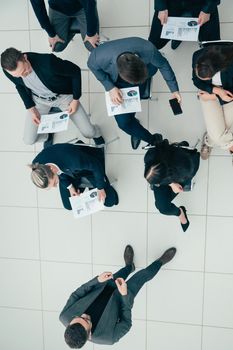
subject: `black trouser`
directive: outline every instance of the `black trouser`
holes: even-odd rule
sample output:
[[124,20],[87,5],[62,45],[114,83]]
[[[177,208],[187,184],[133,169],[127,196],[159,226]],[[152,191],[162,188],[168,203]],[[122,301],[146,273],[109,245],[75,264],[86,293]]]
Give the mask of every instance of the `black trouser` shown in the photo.
[[177,195],[177,194],[173,192],[173,191],[169,185],[162,185],[158,187],[154,186],[153,190],[154,194],[155,201],[155,205],[159,212],[165,215],[169,215],[178,216],[181,214],[180,209],[172,203],[172,201]]
[[[134,274],[127,282],[128,289],[130,290],[134,297],[136,296],[145,283],[151,280],[157,274],[160,269],[162,265],[160,261],[156,260],[146,268],[139,271]],[[113,275],[114,280],[120,277],[124,279],[125,281],[131,272],[132,268],[129,264],[118,271]],[[115,284],[113,281],[110,282]]]
[[[104,189],[106,193],[106,197],[105,199],[104,206],[109,207],[110,207],[116,204],[117,198],[118,198],[117,193],[114,188],[110,185],[108,178],[105,175],[105,184]],[[69,190],[61,185],[59,181],[59,186],[60,194],[64,208],[68,210],[72,210],[71,205],[69,200],[70,194]],[[72,185],[73,185],[76,190],[79,189],[81,193],[84,191],[84,188],[79,188],[80,184],[80,178],[71,178]],[[93,188],[95,188],[94,180],[90,182],[93,184]]]
[[[217,6],[215,10],[210,16],[210,20],[206,23],[200,27],[199,38],[200,41],[205,41],[220,40],[220,33],[219,16]],[[165,39],[160,39],[162,28],[160,20],[158,18],[158,11],[155,11],[152,23],[150,34],[148,40],[152,42],[156,46],[157,50],[162,48],[171,40]],[[168,5],[168,15],[175,17],[198,17],[201,9],[193,9],[181,7],[177,6],[177,1],[174,1],[175,5]]]
[[[135,117],[136,113],[127,113],[125,114],[117,115],[116,114],[115,119],[120,129],[121,129],[128,134],[135,137],[148,143],[151,143],[152,141],[153,136],[147,129],[143,127]],[[115,84],[119,89],[124,88],[136,86],[131,84],[123,80],[119,77],[116,83]],[[140,96],[143,96],[146,87],[146,83],[144,83],[139,85]],[[157,70],[155,67],[155,71],[154,75],[155,74]]]

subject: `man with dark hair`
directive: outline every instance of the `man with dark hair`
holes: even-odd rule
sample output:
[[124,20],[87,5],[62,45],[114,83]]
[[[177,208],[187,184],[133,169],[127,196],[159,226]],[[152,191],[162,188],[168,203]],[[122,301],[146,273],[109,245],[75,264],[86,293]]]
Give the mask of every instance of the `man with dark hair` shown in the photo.
[[117,59],[117,64],[118,72],[122,79],[132,84],[143,84],[146,80],[148,77],[148,73],[147,68],[144,62],[137,56],[131,53],[127,53],[120,55]]
[[[220,40],[220,27],[218,10],[217,6],[220,4],[220,0],[185,0],[181,1],[171,0],[154,0],[154,8],[155,10],[150,33],[149,40],[159,49],[163,48],[170,40],[161,38],[161,34],[163,25],[167,22],[168,17],[198,17],[198,23],[200,26],[199,41],[207,41]],[[172,40],[171,48],[175,50],[180,44],[182,42],[177,40]]]
[[85,343],[88,340],[94,343],[101,344],[111,345],[117,342],[130,330],[132,323],[131,310],[133,306],[134,299],[144,284],[153,278],[164,264],[168,263],[172,259],[176,253],[176,248],[171,248],[165,251],[163,255],[152,263],[148,267],[137,272],[126,282],[125,281],[131,272],[135,271],[134,260],[134,252],[131,246],[127,245],[124,252],[125,267],[124,267],[114,274],[110,272],[105,272],[94,278],[80,287],[72,293],[60,315],[60,321],[66,326],[65,335],[65,342],[72,348],[81,348]]
[[[138,84],[141,98],[145,95],[146,90],[151,77],[156,74],[157,70],[159,69],[171,92],[174,98],[181,102],[181,97],[178,90],[179,90],[175,75],[171,67],[168,62],[154,46],[148,41],[138,37],[131,37],[107,42],[92,51],[88,60],[88,66],[110,95],[111,100],[115,104],[120,104],[123,102],[121,88],[133,87]],[[140,140],[153,144],[156,140],[156,135],[152,135],[148,130],[143,127],[135,117],[135,113],[127,113],[115,116],[116,122],[121,129],[131,136],[131,140],[132,148],[135,149],[139,146]]]
[[37,134],[38,126],[40,122],[41,115],[48,114],[52,107],[56,107],[63,111],[68,111],[73,122],[83,135],[88,138],[94,138],[94,141],[99,144],[104,142],[98,127],[91,124],[88,116],[79,101],[81,94],[81,71],[79,67],[73,63],[69,61],[61,59],[52,54],[42,54],[29,52],[24,53],[14,48],[7,48],[1,55],[1,65],[5,74],[14,84],[28,112],[26,118],[24,137],[25,144],[33,144],[36,142],[44,142],[48,138],[48,134]]
[[63,51],[75,35],[76,34],[70,30],[76,21],[80,32],[86,48],[90,51],[98,45],[99,41],[99,25],[96,0],[48,0],[49,10],[49,16],[47,13],[44,0],[30,0],[31,3],[36,16],[42,28],[47,32],[49,44],[53,51],[58,52]]

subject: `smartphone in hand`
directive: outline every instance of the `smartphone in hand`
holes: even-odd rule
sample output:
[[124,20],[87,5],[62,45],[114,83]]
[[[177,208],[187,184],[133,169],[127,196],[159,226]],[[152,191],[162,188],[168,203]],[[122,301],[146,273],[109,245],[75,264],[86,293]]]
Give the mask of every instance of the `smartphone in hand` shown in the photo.
[[174,99],[170,99],[169,102],[170,105],[172,109],[174,115],[178,115],[183,113],[183,112],[181,108],[180,104],[176,98],[172,98]]

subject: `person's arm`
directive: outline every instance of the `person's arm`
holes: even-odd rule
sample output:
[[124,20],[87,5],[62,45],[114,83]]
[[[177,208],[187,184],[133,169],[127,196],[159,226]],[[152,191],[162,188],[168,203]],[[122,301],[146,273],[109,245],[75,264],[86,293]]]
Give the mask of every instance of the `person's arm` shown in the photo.
[[12,77],[9,73],[4,70],[3,70],[6,77],[14,83],[17,90],[24,104],[26,109],[29,109],[35,106],[35,103],[32,98],[31,90],[27,88],[24,84],[20,83],[20,79],[22,78],[16,78]]
[[154,0],[154,9],[157,11],[163,11],[168,9],[167,0]]
[[97,275],[95,278],[84,284],[73,292],[70,296],[59,317],[60,321],[66,326],[67,324],[66,315],[65,315],[67,310],[75,303],[80,299],[82,298],[92,290],[96,285],[100,283],[98,280],[98,279]]
[[45,5],[45,4],[44,0],[30,0],[32,6],[35,14],[43,30],[44,29],[46,31],[49,37],[54,37],[56,36],[56,32],[55,32],[53,27],[50,22]]
[[[96,51],[100,50],[97,47],[97,49],[92,51],[89,57],[87,64],[89,68],[95,76],[101,83],[104,87],[106,91],[108,91],[112,90],[115,86],[111,79],[110,78],[109,74],[106,73],[103,69],[101,65],[101,61],[99,57],[98,59],[96,56]],[[106,50],[106,55],[108,55],[108,53]]]
[[128,294],[124,296],[120,295],[120,304],[119,321],[116,325],[114,330],[113,337],[113,343],[115,343],[119,341],[130,329],[132,325],[132,317],[131,313],[132,305],[132,300],[131,296]]
[[166,58],[162,56],[160,52],[154,47],[153,48],[153,52],[152,56],[151,61],[150,63],[159,69],[163,77],[167,84],[167,85],[172,93],[180,91],[179,90],[179,89],[175,74]]
[[63,60],[52,54],[51,55],[51,69],[54,73],[55,74],[62,77],[68,77],[73,80],[72,81],[73,99],[78,101],[81,96],[82,91],[81,90],[81,71],[79,67],[75,64],[67,60]]
[[201,80],[201,79],[197,77],[196,72],[195,73],[197,59],[200,54],[200,50],[194,52],[192,62],[192,80],[194,85],[199,89],[207,92],[210,94],[214,93],[213,92],[213,86],[211,80]]
[[203,2],[203,6],[201,10],[202,11],[205,13],[207,13],[211,14],[216,8],[220,3],[220,0],[206,0]]
[[72,185],[72,178],[68,175],[64,173],[63,172],[60,176],[59,174],[59,181],[62,187],[67,188]]
[[91,37],[95,35],[97,33],[98,27],[98,21],[96,13],[96,9],[97,3],[96,5],[96,0],[84,0],[86,1],[82,1],[82,4],[86,15],[87,29],[87,36]]

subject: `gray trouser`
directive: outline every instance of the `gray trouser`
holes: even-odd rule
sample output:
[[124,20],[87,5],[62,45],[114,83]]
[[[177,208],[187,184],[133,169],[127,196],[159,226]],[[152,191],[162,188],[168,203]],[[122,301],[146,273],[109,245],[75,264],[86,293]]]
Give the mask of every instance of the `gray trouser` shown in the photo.
[[[96,138],[101,136],[100,130],[98,126],[91,124],[89,117],[85,111],[81,104],[80,104],[76,112],[71,115],[70,114],[70,118],[76,126],[80,131],[84,137],[89,138]],[[62,111],[66,111],[70,103],[73,99],[73,95],[61,95],[54,101],[49,101],[33,96],[33,99],[36,105],[35,106],[41,115],[48,114],[52,107],[58,107]],[[28,111],[26,118],[25,124],[24,135],[23,139],[25,144],[29,144],[31,145],[37,142],[43,142],[47,140],[48,136],[47,134],[37,134],[38,127],[32,120],[32,114]]]
[[[86,15],[84,9],[82,9],[72,16],[68,16],[62,13],[49,8],[49,15],[50,21],[56,33],[61,39],[65,41],[64,43],[56,43],[54,50],[55,52],[59,52],[63,51],[76,34],[69,31],[70,27],[70,24],[72,19],[76,18],[78,22],[78,25],[83,41],[85,37],[87,32],[87,26]],[[85,42],[84,44],[89,51],[91,51],[95,48],[88,42]],[[97,34],[99,31],[99,20],[98,23]],[[96,16],[98,20],[98,14],[96,8]]]

